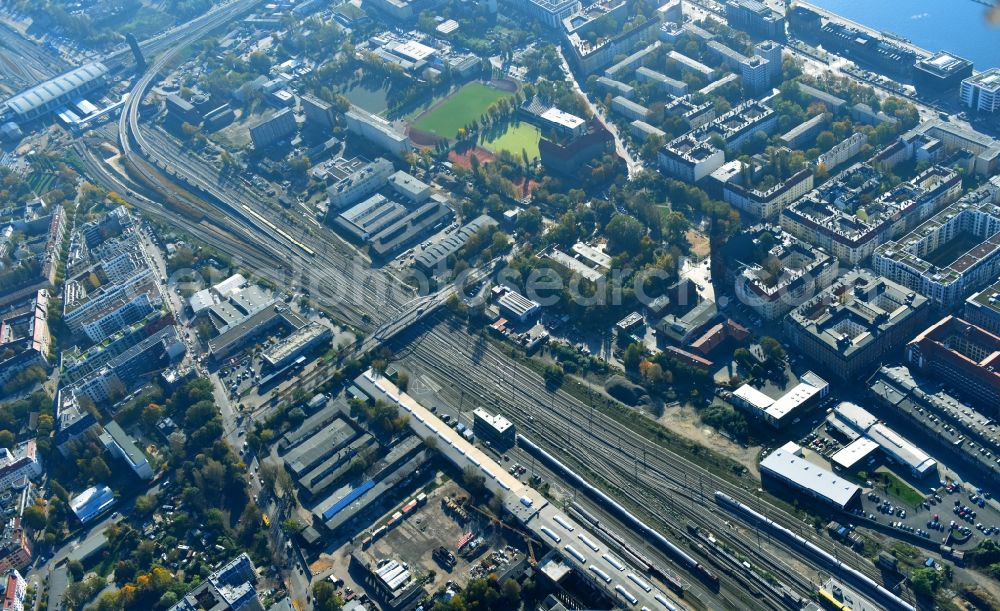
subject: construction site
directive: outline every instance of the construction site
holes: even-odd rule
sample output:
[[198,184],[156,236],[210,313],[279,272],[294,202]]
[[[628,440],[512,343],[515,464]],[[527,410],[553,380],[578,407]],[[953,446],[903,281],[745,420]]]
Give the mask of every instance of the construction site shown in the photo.
[[344,595],[349,596],[347,588],[376,595],[384,609],[404,609],[431,593],[457,591],[471,579],[522,570],[525,562],[533,563],[534,549],[544,547],[530,535],[500,521],[486,508],[474,504],[468,491],[459,484],[442,473],[438,473],[434,483],[413,494],[383,515],[355,538],[327,556],[328,571],[335,582],[343,581]]

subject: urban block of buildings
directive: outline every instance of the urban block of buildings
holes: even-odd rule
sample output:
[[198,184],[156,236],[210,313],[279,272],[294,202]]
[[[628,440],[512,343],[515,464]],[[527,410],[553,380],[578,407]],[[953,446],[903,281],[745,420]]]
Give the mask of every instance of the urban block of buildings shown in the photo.
[[256,587],[258,579],[256,570],[248,555],[243,553],[210,574],[207,579],[186,594],[184,598],[171,607],[169,611],[263,611],[264,607],[259,599]]
[[[933,119],[921,123],[901,137],[907,145],[909,158],[918,155],[921,148],[929,152],[934,152],[934,144],[927,139],[938,140],[943,146],[944,150],[942,154],[947,153],[972,154],[964,165],[969,172],[988,178],[1000,171],[1000,141],[982,133],[961,126],[955,123],[938,119]],[[960,158],[956,158],[956,163],[960,163]]]
[[34,440],[28,440],[16,446],[13,451],[6,448],[0,448],[0,491],[7,492],[10,488],[23,489],[29,481],[34,480],[42,475],[43,469],[43,464]]
[[961,179],[954,170],[938,166],[931,167],[909,182],[903,183],[884,193],[880,193],[883,176],[868,164],[855,164],[812,192],[782,210],[780,218],[781,225],[786,231],[807,242],[826,249],[845,264],[856,265],[871,256],[878,246],[903,233],[929,217],[961,194]]
[[53,290],[60,246],[63,240],[65,225],[62,208],[58,205],[46,206],[41,199],[35,199],[20,205],[9,205],[0,210],[0,257],[11,259],[11,263],[0,270],[0,284],[6,289],[0,299],[0,309],[36,295],[39,289]]
[[[838,261],[821,249],[811,248],[777,227],[757,225],[742,233],[754,244],[750,249],[757,255],[757,259],[746,258],[735,276],[735,293],[738,299],[766,320],[777,320],[808,298],[831,284],[836,277],[839,269]],[[764,250],[764,238],[766,234],[770,247]]]
[[0,390],[25,370],[35,365],[47,367],[50,358],[51,340],[48,323],[49,296],[47,289],[39,289],[34,296],[19,304],[14,304],[10,310],[0,315]]
[[687,182],[694,183],[706,177],[723,165],[725,161],[725,153],[707,141],[698,139],[694,134],[688,133],[669,142],[658,152],[658,161],[660,169],[663,173]]
[[[630,4],[624,0],[601,0],[576,11],[562,20],[563,35],[570,63],[583,75],[589,75],[612,63],[616,57],[632,52],[637,46],[656,40],[660,24],[659,13],[655,13],[627,29],[622,27],[630,18]],[[614,32],[605,33],[602,28],[609,23],[618,25]]]
[[3,611],[24,611],[24,601],[27,591],[27,583],[21,575],[16,569],[12,569],[2,578],[3,582],[3,588],[0,592],[3,602]]
[[862,269],[849,272],[838,279],[836,283],[796,308],[785,318],[784,325],[790,344],[810,359],[822,365],[824,370],[843,380],[851,380],[870,371],[878,365],[893,358],[899,347],[925,325],[929,317],[930,303],[928,299],[912,290]]
[[757,0],[726,0],[725,5],[726,20],[730,27],[743,31],[758,39],[765,39],[781,41],[785,39],[785,18]]
[[868,139],[866,134],[862,132],[856,132],[839,143],[826,152],[818,156],[816,162],[816,168],[821,167],[829,171],[848,161],[861,152],[863,148],[868,144]]
[[564,19],[581,10],[582,6],[579,0],[509,0],[512,6],[527,16],[536,20],[550,29],[560,28]]
[[33,557],[33,548],[32,541],[21,522],[21,517],[16,515],[12,517],[5,517],[0,534],[0,573],[5,574],[12,570],[24,570],[31,564]]
[[743,212],[758,218],[773,218],[782,210],[799,199],[814,188],[814,175],[810,168],[804,168],[785,179],[762,191],[758,186],[764,168],[759,163],[748,166],[738,159],[723,164],[710,175],[721,183],[722,199]]
[[967,194],[896,241],[887,242],[876,249],[872,258],[872,266],[876,272],[926,296],[937,306],[950,307],[959,303],[969,294],[992,282],[1000,273],[1000,193],[1000,177],[995,177],[981,187]]
[[969,297],[966,301],[964,308],[963,318],[971,323],[980,327],[992,334],[1000,336],[1000,277],[996,283]]
[[952,316],[947,316],[923,331],[906,345],[906,360],[913,369],[954,386],[959,394],[982,406],[985,414],[1000,419],[1000,337],[962,319]]

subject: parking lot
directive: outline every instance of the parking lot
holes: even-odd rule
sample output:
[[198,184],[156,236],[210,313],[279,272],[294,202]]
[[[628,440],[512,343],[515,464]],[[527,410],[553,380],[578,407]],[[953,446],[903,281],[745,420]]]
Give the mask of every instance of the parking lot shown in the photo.
[[[896,464],[887,461],[877,450],[862,466],[869,479],[858,483],[863,487],[862,507],[854,513],[870,520],[924,539],[964,549],[972,548],[984,537],[1000,537],[1000,507],[988,492],[955,482],[940,483],[935,476],[926,482],[912,481],[906,477],[901,477]],[[827,430],[825,422],[799,440],[800,445],[827,461],[844,445]],[[913,489],[905,492],[906,497],[917,495],[917,502],[911,503],[893,490],[897,486],[906,486]],[[839,475],[858,481],[848,474]]]
[[951,483],[937,488],[926,496],[924,501],[915,508],[906,507],[897,499],[893,498],[878,490],[867,490],[863,496],[863,506],[861,510],[867,518],[895,529],[957,548],[968,549],[974,547],[984,538],[1000,538],[1000,512],[988,494],[970,490],[958,484]]
[[236,400],[260,381],[261,375],[260,371],[262,364],[259,356],[243,354],[240,358],[230,359],[226,364],[219,368],[217,374],[230,400]]

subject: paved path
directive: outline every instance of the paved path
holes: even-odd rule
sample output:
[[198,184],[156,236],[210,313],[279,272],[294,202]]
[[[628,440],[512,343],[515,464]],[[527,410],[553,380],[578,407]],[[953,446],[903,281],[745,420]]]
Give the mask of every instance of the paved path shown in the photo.
[[631,155],[624,145],[617,128],[614,123],[607,120],[603,113],[590,99],[580,86],[569,66],[561,48],[557,48],[561,61],[563,70],[567,78],[575,90],[586,102],[591,111],[613,136],[615,143],[616,153],[626,161],[629,179],[631,179],[643,169],[643,164],[635,159]]

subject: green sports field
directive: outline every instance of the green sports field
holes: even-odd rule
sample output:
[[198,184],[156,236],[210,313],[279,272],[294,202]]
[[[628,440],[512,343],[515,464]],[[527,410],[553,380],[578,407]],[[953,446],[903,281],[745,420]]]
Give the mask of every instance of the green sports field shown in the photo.
[[539,158],[539,142],[541,138],[541,131],[535,126],[525,122],[511,124],[503,134],[492,140],[483,143],[484,147],[494,153],[498,153],[502,150],[506,150],[520,159],[522,151],[526,151],[529,159]]
[[451,139],[456,136],[459,129],[480,118],[489,106],[495,102],[512,94],[478,83],[470,83],[444,100],[443,102],[420,119],[413,125],[415,129],[431,133],[439,137]]

